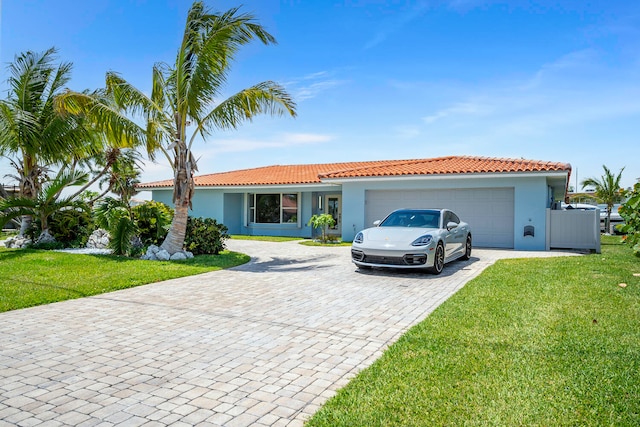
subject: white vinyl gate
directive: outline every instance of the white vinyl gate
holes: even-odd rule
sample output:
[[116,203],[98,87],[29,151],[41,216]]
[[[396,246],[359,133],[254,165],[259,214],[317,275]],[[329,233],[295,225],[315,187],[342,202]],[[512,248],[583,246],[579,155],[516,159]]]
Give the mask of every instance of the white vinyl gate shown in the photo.
[[370,227],[375,220],[382,219],[393,210],[403,208],[443,208],[450,209],[471,226],[474,246],[485,247],[514,248],[514,188],[483,188],[481,189],[423,190],[370,190],[366,191],[365,227]]
[[552,249],[585,249],[594,250],[599,254],[601,251],[601,240],[600,231],[599,210],[553,210],[547,209],[547,222],[548,226],[547,245],[547,250]]

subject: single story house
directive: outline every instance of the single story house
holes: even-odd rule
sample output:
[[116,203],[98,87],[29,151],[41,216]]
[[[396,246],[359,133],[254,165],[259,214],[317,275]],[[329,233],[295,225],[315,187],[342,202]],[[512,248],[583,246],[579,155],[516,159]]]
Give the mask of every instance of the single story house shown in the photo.
[[[351,241],[357,232],[397,208],[450,208],[472,226],[474,245],[480,247],[513,248],[519,250],[548,250],[547,211],[565,199],[571,171],[571,164],[531,160],[461,156],[450,156],[438,158],[294,165],[277,165],[196,176],[192,216],[214,218],[228,227],[230,234],[289,236],[308,238],[319,233],[307,224],[313,214],[330,213],[336,221],[336,225],[330,232],[341,236],[344,241]],[[139,190],[151,190],[153,199],[172,206],[172,180],[139,184]]]

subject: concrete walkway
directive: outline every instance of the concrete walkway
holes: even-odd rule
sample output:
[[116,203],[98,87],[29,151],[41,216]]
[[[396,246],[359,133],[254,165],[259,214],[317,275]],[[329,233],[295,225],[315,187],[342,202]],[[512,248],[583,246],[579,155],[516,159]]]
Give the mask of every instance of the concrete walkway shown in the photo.
[[275,243],[229,240],[229,249],[250,254],[253,261],[238,268],[168,281],[102,295],[0,314],[0,425],[157,426],[171,425],[276,426],[299,426],[356,373],[373,362],[392,343],[498,258],[564,255],[559,253],[474,250],[472,260],[447,265],[441,276],[408,272],[358,271],[350,261],[349,247],[306,247],[294,242]]

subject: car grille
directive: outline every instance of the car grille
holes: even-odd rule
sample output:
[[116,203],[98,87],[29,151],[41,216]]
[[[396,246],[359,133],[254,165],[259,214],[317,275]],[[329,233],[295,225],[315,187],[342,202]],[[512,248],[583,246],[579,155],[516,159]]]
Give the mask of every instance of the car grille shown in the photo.
[[407,254],[402,257],[379,256],[375,255],[365,255],[362,251],[352,250],[352,259],[355,261],[372,264],[387,265],[396,265],[400,266],[411,265],[422,265],[426,263],[427,258],[425,254]]
[[363,252],[361,251],[352,250],[351,252],[353,260],[361,262],[364,260],[365,256]]

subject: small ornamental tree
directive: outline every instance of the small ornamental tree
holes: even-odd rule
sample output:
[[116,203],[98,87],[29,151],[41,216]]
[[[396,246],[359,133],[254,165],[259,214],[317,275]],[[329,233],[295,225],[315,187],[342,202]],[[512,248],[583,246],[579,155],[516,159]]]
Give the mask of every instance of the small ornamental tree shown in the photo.
[[621,229],[625,236],[623,236],[623,241],[631,245],[634,252],[637,256],[640,256],[640,183],[636,183],[633,189],[627,193],[628,199],[625,203],[621,205],[618,212],[625,222]]
[[316,215],[318,214],[312,216],[307,224],[313,226],[314,229],[321,228],[322,235],[321,240],[323,243],[327,243],[327,236],[326,232],[327,228],[335,225],[335,220],[330,214],[326,214]]

